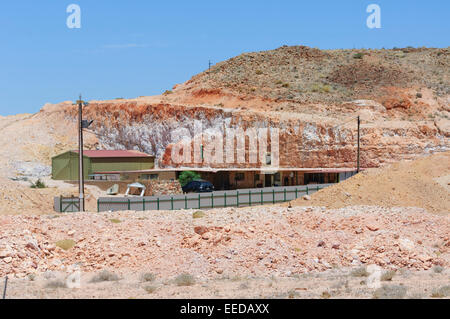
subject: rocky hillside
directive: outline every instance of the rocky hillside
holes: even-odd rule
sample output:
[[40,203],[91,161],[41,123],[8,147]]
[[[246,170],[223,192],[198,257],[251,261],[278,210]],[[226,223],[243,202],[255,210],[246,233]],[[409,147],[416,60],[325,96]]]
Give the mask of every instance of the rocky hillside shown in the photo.
[[[211,70],[197,75],[159,96],[143,97],[128,100],[92,101],[85,111],[85,117],[95,120],[91,133],[86,133],[86,148],[107,148],[136,149],[157,155],[160,167],[174,166],[169,157],[171,147],[186,137],[186,132],[193,136],[194,124],[201,123],[204,130],[223,132],[225,128],[271,127],[280,128],[280,165],[287,167],[292,166],[308,168],[321,167],[354,167],[356,159],[356,115],[362,116],[362,167],[375,167],[391,162],[418,157],[425,154],[450,150],[449,55],[449,49],[342,50],[324,51],[301,47],[284,47],[271,51],[244,54],[213,66]],[[45,106],[38,114],[1,118],[0,131],[3,137],[2,158],[9,176],[12,171],[18,174],[27,166],[38,167],[39,163],[49,164],[50,156],[63,150],[76,147],[76,107],[66,103]]]
[[[424,105],[422,89],[430,89],[433,93],[433,98],[447,97],[450,92],[449,81],[450,53],[449,48],[442,49],[410,48],[387,50],[322,50],[301,46],[290,47],[285,46],[275,50],[244,54],[217,64],[210,70],[195,76],[185,84],[175,88],[175,92],[188,90],[193,96],[216,95],[223,93],[230,93],[237,96],[248,98],[257,97],[269,102],[287,102],[283,109],[274,105],[276,110],[299,112],[308,112],[306,105],[313,103],[332,105],[336,107],[340,104],[355,100],[366,99],[374,100],[382,104],[388,111],[396,108],[412,110],[405,113],[406,117],[416,115]],[[414,92],[412,96],[407,95]],[[323,108],[322,112],[328,108]]]

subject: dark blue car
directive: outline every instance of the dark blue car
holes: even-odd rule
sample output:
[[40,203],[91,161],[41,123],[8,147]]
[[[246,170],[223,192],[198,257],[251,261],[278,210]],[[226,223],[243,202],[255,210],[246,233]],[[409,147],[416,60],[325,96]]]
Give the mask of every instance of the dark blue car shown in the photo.
[[184,193],[188,193],[192,192],[197,193],[211,192],[214,191],[214,187],[210,182],[203,180],[195,180],[188,183],[184,186],[183,185],[182,189]]

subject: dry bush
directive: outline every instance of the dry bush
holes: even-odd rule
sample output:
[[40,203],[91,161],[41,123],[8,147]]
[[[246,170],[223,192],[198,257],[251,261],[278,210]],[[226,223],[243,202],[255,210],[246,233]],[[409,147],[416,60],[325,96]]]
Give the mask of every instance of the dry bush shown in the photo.
[[206,216],[206,214],[205,213],[201,211],[198,211],[193,213],[193,218],[196,219],[202,218]]
[[70,239],[65,239],[67,240],[61,240],[57,242],[56,243],[55,245],[60,248],[67,251],[68,250],[72,248],[76,245],[76,243],[75,241]]
[[146,292],[150,294],[156,292],[157,289],[159,289],[155,286],[145,286],[144,289]]
[[436,298],[442,298],[449,297],[450,295],[450,285],[446,285],[448,286],[439,287],[441,288],[434,290],[431,296],[431,297]]
[[152,273],[145,273],[141,275],[141,281],[144,282],[152,282],[156,279],[156,275]]
[[395,270],[390,270],[383,272],[383,274],[381,276],[381,281],[391,281],[394,276],[395,276],[396,272]]
[[365,266],[363,266],[352,270],[350,274],[351,276],[356,277],[368,277],[369,275]]
[[58,288],[67,288],[66,282],[64,280],[58,279],[56,280],[52,280],[46,283],[45,288],[57,289]]
[[391,285],[389,286],[385,285],[377,289],[373,294],[373,298],[376,299],[402,299],[406,296],[407,288],[403,286],[399,285]]
[[94,276],[90,281],[91,283],[95,283],[109,281],[118,281],[119,279],[119,277],[115,274],[106,270],[104,270]]
[[175,284],[178,286],[191,286],[195,284],[195,277],[189,274],[185,273],[180,275],[175,278]]
[[442,273],[444,270],[444,268],[440,266],[434,266],[432,269],[434,273]]

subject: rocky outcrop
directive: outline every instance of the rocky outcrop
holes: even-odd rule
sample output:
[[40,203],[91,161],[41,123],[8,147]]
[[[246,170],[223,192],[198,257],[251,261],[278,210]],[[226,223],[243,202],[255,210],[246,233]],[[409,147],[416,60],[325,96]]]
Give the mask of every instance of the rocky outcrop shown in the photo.
[[[100,102],[91,104],[84,117],[95,120],[93,128],[97,135],[102,148],[134,149],[153,154],[157,154],[159,167],[192,166],[187,163],[177,164],[172,161],[171,152],[173,145],[182,141],[190,141],[196,134],[195,126],[201,124],[203,133],[212,132],[224,133],[226,128],[239,128],[245,130],[252,128],[279,128],[279,143],[280,167],[322,168],[355,167],[357,138],[356,120],[342,124],[335,120],[323,117],[309,117],[293,114],[288,115],[275,112],[265,113],[245,110],[225,109],[217,107],[189,106],[170,104],[148,104],[136,102]],[[433,122],[387,121],[363,121],[361,128],[361,166],[366,167],[375,167],[384,163],[413,158],[421,155],[448,150],[450,146],[448,140]],[[65,110],[66,117],[76,118],[75,108],[69,108]],[[203,166],[228,167],[225,165],[203,163]],[[249,146],[247,143],[246,148],[248,157]],[[239,167],[249,167],[246,163]],[[383,107],[375,103],[376,108]],[[270,152],[270,140],[267,148]]]

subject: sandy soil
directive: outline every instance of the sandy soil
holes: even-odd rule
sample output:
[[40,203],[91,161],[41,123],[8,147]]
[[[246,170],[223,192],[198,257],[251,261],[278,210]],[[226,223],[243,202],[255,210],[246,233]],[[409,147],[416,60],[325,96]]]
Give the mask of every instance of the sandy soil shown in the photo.
[[42,275],[10,280],[8,285],[7,298],[103,298],[142,299],[153,298],[200,299],[207,298],[218,299],[222,298],[235,299],[260,298],[264,299],[331,298],[411,298],[415,299],[430,298],[450,298],[449,292],[449,270],[444,270],[437,268],[425,271],[411,271],[403,268],[390,276],[383,277],[379,288],[369,286],[370,277],[360,275],[360,268],[338,268],[319,273],[311,273],[286,277],[269,276],[265,277],[230,277],[218,275],[214,278],[208,279],[195,278],[191,285],[182,287],[176,277],[161,278],[156,275],[152,281],[145,281],[143,275],[150,277],[149,273],[131,273],[123,274],[113,281],[90,282],[98,273],[82,273],[79,288],[70,285],[65,287],[55,287],[66,282],[68,274],[63,272],[48,272]]

